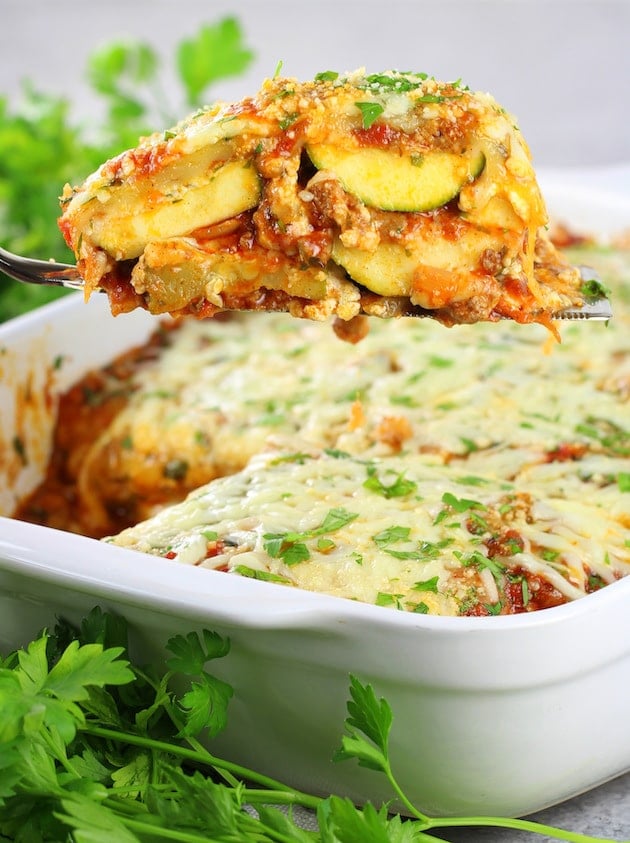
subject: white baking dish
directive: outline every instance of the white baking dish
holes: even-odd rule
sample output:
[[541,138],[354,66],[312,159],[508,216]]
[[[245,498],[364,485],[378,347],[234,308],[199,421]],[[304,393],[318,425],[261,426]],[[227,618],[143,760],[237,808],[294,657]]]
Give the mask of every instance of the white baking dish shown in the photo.
[[[165,640],[173,634],[206,627],[231,636],[232,652],[215,669],[236,688],[227,730],[214,744],[216,751],[307,791],[345,793],[358,801],[392,798],[384,778],[351,762],[332,764],[331,757],[340,743],[350,672],[371,683],[393,708],[392,760],[401,785],[420,809],[433,814],[526,814],[570,797],[630,769],[630,731],[627,727],[626,689],[630,686],[630,577],[574,603],[528,615],[479,618],[442,618],[410,614],[177,564],[83,538],[0,518],[0,645],[3,649],[28,641],[37,630],[60,614],[76,620],[95,604],[124,613],[130,622],[133,644],[148,658],[160,658]],[[43,471],[54,417],[52,396],[86,370],[145,338],[155,322],[142,312],[111,320],[104,301],[96,297],[87,305],[74,296],[0,328],[1,377],[0,513],[10,513],[17,495],[32,487]],[[594,229],[622,227],[630,221],[630,201],[561,190],[548,198],[560,217]],[[19,400],[24,409],[20,430],[13,429],[12,402]],[[52,364],[61,354],[66,360],[59,370]]]

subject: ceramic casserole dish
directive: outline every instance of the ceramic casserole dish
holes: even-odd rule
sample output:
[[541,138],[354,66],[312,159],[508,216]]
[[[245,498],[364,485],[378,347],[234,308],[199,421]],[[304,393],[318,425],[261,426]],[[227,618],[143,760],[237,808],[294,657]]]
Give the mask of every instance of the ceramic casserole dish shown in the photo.
[[[95,295],[87,305],[75,294],[0,327],[0,416],[0,646],[4,650],[24,643],[60,615],[76,621],[95,605],[123,614],[129,621],[133,646],[143,659],[162,659],[165,641],[174,634],[207,628],[229,636],[233,647],[216,671],[235,688],[227,729],[212,746],[218,752],[306,791],[343,793],[360,802],[389,800],[392,796],[383,777],[350,763],[334,764],[331,759],[341,740],[350,673],[371,684],[393,709],[392,764],[403,789],[420,809],[432,815],[483,814],[522,816],[574,796],[630,769],[630,741],[625,690],[630,686],[630,579],[623,579],[573,603],[523,615],[491,617],[441,617],[411,614],[192,567],[9,518],[17,501],[38,482],[46,465],[54,421],[55,397],[86,371],[147,338],[156,322],[142,311],[112,320],[105,301]],[[620,229],[630,220],[630,203],[604,195],[557,190],[548,195],[550,210],[576,226],[598,231]],[[28,444],[28,465],[14,458],[15,437]],[[68,363],[55,373],[54,362],[61,354]]]

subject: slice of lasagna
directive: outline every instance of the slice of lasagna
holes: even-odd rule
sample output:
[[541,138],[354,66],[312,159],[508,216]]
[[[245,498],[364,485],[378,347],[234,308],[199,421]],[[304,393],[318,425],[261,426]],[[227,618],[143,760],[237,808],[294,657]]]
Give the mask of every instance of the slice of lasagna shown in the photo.
[[561,258],[545,234],[547,215],[526,145],[513,119],[487,94],[473,93],[459,83],[441,83],[423,74],[388,72],[370,76],[360,70],[344,77],[328,71],[305,83],[289,78],[268,79],[255,97],[203,109],[169,131],[143,139],[138,146],[107,162],[80,187],[64,189],[60,227],[75,255],[89,293],[99,287],[107,292],[115,315],[141,306],[154,313],[211,315],[224,310],[277,310],[321,321],[333,315],[347,322],[363,313],[382,317],[431,314],[447,325],[503,318],[548,324],[555,313],[583,304],[580,273]]

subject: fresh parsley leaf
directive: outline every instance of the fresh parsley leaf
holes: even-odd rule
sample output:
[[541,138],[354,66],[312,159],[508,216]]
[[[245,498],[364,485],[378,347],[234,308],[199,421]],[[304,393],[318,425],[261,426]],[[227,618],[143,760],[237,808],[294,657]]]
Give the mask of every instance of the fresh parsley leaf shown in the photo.
[[194,736],[207,729],[210,737],[214,737],[224,729],[227,723],[227,716],[228,704],[233,693],[231,686],[219,679],[205,673],[200,676],[200,681],[192,683],[191,689],[183,695],[180,701],[180,706],[186,716],[186,723],[179,736]]
[[350,730],[356,729],[372,741],[383,755],[387,754],[388,741],[393,719],[392,711],[386,700],[382,699],[378,700],[372,686],[368,684],[364,685],[356,676],[350,675],[350,699],[347,703],[348,716],[346,720],[346,727]]
[[389,592],[383,592],[379,591],[376,596],[375,605],[383,607],[392,606],[398,609],[402,609],[403,607],[401,602],[402,594],[396,594]]
[[327,842],[352,843],[359,841],[363,843],[423,843],[427,841],[435,843],[436,839],[420,832],[409,823],[402,820],[400,816],[390,816],[385,805],[379,809],[369,803],[362,809],[354,805],[350,799],[333,796],[319,807],[318,814],[319,825],[325,830],[325,835],[322,839]]
[[406,550],[392,549],[391,545],[401,541],[409,541],[410,528],[399,526],[392,526],[371,537],[377,546],[386,553],[398,559],[405,560],[412,559],[421,560],[423,557],[423,551],[419,548],[411,550]]
[[617,481],[618,487],[621,492],[630,492],[630,472],[620,472],[617,476]]
[[324,533],[334,532],[349,524],[358,517],[358,513],[354,513],[342,508],[333,508],[327,513],[321,526],[312,531],[312,535],[320,535]]
[[583,297],[587,299],[600,298],[600,297],[609,298],[611,294],[611,290],[597,278],[586,280],[581,284],[580,291]]
[[481,551],[476,550],[469,554],[464,554],[458,551],[454,552],[455,557],[459,559],[462,565],[465,567],[473,566],[480,570],[486,569],[490,571],[494,579],[500,581],[506,569],[504,564],[490,557],[485,556]]
[[439,578],[437,575],[427,580],[417,582],[413,585],[413,589],[417,591],[426,591],[434,593],[438,593],[438,584]]
[[256,569],[243,565],[237,565],[233,570],[233,572],[242,576],[263,581],[287,584],[291,581],[285,577],[267,571]]
[[128,663],[119,659],[123,652],[123,648],[111,648],[104,650],[102,646],[97,644],[80,645],[76,642],[72,642],[59,660],[50,671],[42,687],[41,691],[65,702],[83,701],[89,699],[89,686],[122,685],[134,680],[134,674],[128,667]]
[[324,453],[332,458],[337,459],[343,459],[350,458],[350,453],[339,449],[333,448],[324,448]]
[[73,837],[79,843],[111,843],[113,839],[118,843],[140,843],[140,839],[130,830],[126,826],[123,818],[118,816],[105,805],[79,794],[69,793],[61,802],[61,810],[57,816],[71,828],[75,829]]
[[377,546],[384,547],[392,543],[400,541],[405,541],[409,539],[410,529],[409,527],[397,526],[393,526],[380,532],[372,537]]
[[224,638],[216,633],[204,630],[201,636],[193,631],[184,636],[178,635],[168,640],[167,649],[174,655],[165,662],[170,670],[190,675],[201,675],[207,662],[217,658],[224,658],[230,650],[230,642],[228,638]]
[[487,509],[486,505],[477,501],[471,500],[468,498],[459,498],[449,492],[445,492],[442,496],[442,502],[451,507],[456,512],[466,512],[470,509],[479,509],[483,510]]
[[277,555],[282,558],[286,565],[291,566],[306,561],[310,558],[310,553],[305,543],[301,542],[292,542],[287,544],[283,544]]
[[330,70],[328,71],[324,71],[316,74],[314,78],[315,81],[335,81],[339,78],[339,73]]
[[438,514],[433,524],[438,524],[454,512],[459,513],[463,513],[472,510],[479,510],[484,511],[488,508],[481,502],[465,498],[459,498],[449,492],[445,492],[442,497],[442,501],[446,506]]
[[368,466],[367,471],[367,479],[363,482],[363,487],[388,499],[398,497],[405,497],[414,493],[417,489],[417,483],[404,477],[404,472],[399,473],[391,484],[387,485],[378,476],[375,466]]
[[196,36],[182,41],[177,50],[177,67],[186,90],[189,105],[194,107],[201,105],[203,96],[208,87],[221,79],[241,74],[248,68],[254,57],[252,50],[245,46],[241,26],[235,17],[227,17],[214,24],[209,24],[201,27]]
[[364,129],[369,129],[378,118],[384,112],[384,108],[381,104],[374,102],[355,102],[355,105],[361,113],[362,119],[362,125]]
[[128,763],[118,768],[111,774],[111,778],[117,789],[124,789],[128,798],[137,798],[144,792],[151,781],[151,776],[152,768],[150,755],[144,751],[137,751]]
[[268,533],[263,535],[263,547],[267,554],[272,558],[280,558],[288,565],[292,565],[297,564],[310,558],[310,553],[305,543],[297,539],[301,537],[301,534],[294,534],[286,533],[272,534]]

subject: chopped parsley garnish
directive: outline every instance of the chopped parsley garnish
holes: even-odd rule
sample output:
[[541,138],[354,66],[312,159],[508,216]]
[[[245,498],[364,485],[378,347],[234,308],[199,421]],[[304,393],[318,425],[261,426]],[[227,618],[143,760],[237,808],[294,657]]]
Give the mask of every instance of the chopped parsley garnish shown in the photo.
[[413,590],[430,592],[434,593],[438,593],[438,582],[439,578],[437,575],[427,580],[416,582],[413,586]]
[[410,529],[409,527],[399,526],[393,526],[386,529],[373,536],[373,540],[379,547],[383,547],[391,543],[402,541],[406,541],[409,539]]
[[401,600],[403,596],[402,594],[394,594],[386,592],[378,592],[375,605],[384,607],[387,606],[394,606],[398,609],[402,609]]
[[280,129],[284,131],[288,128],[298,119],[299,115],[298,113],[294,113],[287,115],[279,121],[279,125]]
[[362,125],[364,129],[369,129],[378,118],[384,111],[384,108],[381,104],[373,102],[355,102],[355,106],[360,110],[362,117]]
[[313,459],[312,455],[304,452],[295,452],[295,453],[284,455],[271,460],[270,465],[276,465],[284,463],[293,463],[302,465],[308,460]]
[[606,298],[610,297],[611,290],[598,279],[593,278],[586,280],[581,284],[580,291],[583,297],[587,299],[599,298],[602,297]]
[[13,438],[12,443],[13,449],[21,461],[22,465],[26,466],[28,462],[26,451],[26,447],[23,439],[20,436],[16,435]]
[[410,407],[418,407],[417,403],[414,397],[410,395],[406,395],[390,395],[390,403],[394,405]]
[[367,469],[368,476],[363,485],[363,487],[387,499],[398,497],[405,497],[413,493],[417,490],[417,483],[404,477],[404,471],[397,475],[392,483],[388,485],[378,477],[376,468],[370,465]]
[[340,77],[338,72],[328,70],[316,74],[314,78],[315,81],[326,81],[328,82],[335,81]]
[[[263,534],[263,547],[270,557],[282,559],[284,563],[290,566],[310,559],[310,552],[306,544],[308,540],[330,533],[335,532],[350,523],[358,517],[358,513],[353,513],[341,508],[333,508],[327,513],[320,526],[308,531],[300,532],[268,533]],[[330,552],[334,543],[325,543],[321,547],[318,542],[317,549],[321,552]]]
[[390,73],[371,74],[365,77],[365,81],[358,86],[363,87],[380,92],[406,92],[417,89],[422,86],[422,83],[428,79],[428,74],[424,73],[414,73],[402,74],[394,72]]
[[487,478],[482,477],[474,475],[468,475],[456,479],[456,482],[463,485],[480,486],[488,483],[489,482]]
[[286,415],[282,413],[272,411],[262,415],[256,419],[254,423],[259,426],[268,427],[278,426],[284,424],[286,420]]
[[414,549],[403,550],[392,548],[391,545],[404,541],[410,541],[411,528],[402,526],[392,526],[376,534],[372,538],[375,543],[381,550],[397,559],[427,561],[438,557],[443,549],[452,543],[452,539],[447,538],[437,542],[420,541],[416,543]]
[[386,553],[398,559],[407,560],[411,559],[420,560],[422,557],[421,551],[417,549],[409,550],[400,550],[392,549],[390,545],[403,541],[409,541],[410,528],[401,526],[392,526],[371,537],[376,545]]
[[461,442],[464,447],[467,454],[473,453],[479,450],[479,447],[475,441],[469,438],[465,437],[459,437]]
[[[356,84],[360,88],[376,95],[381,95],[405,93],[421,89],[429,77],[427,73],[418,73],[391,71],[384,73],[370,74]],[[449,87],[457,89],[457,93],[446,94],[440,93],[424,93],[417,97],[416,101],[420,103],[441,103],[449,99],[458,99],[464,96],[462,92],[469,89],[465,86],[461,86],[461,80],[459,79],[452,83],[439,83],[438,91]]]
[[477,501],[464,498],[458,498],[450,492],[445,492],[442,497],[442,502],[446,505],[438,514],[434,521],[435,525],[439,524],[446,518],[453,514],[453,512],[461,513],[472,510],[479,510],[484,511],[488,508],[482,503]]
[[484,504],[478,501],[464,498],[458,498],[451,493],[448,492],[443,494],[441,501],[457,512],[464,512],[473,509],[482,510],[486,510],[487,508]]
[[453,359],[439,356],[437,355],[431,355],[428,360],[429,365],[438,368],[448,368],[453,366],[455,361]]
[[442,95],[430,94],[426,94],[420,97],[419,97],[417,101],[423,103],[441,103],[448,99],[452,99],[456,97],[446,97]]
[[201,446],[208,446],[210,443],[210,439],[207,433],[203,430],[196,430],[193,435],[194,443]]
[[630,455],[630,430],[625,429],[616,423],[607,419],[593,416],[588,416],[583,423],[578,424],[575,428],[576,432],[595,440],[604,448],[611,453],[622,456],[626,456]]
[[529,602],[530,596],[528,582],[524,576],[521,581],[521,590],[523,606],[527,606]]
[[174,480],[183,480],[188,472],[189,465],[187,461],[182,459],[173,458],[164,465],[163,472],[163,477]]
[[330,457],[336,459],[346,459],[351,457],[350,453],[339,449],[333,448],[325,448],[324,453]]
[[245,565],[238,565],[234,567],[233,572],[242,576],[255,579],[261,581],[289,584],[290,580],[283,576],[270,572],[249,567]]
[[617,481],[620,492],[630,492],[630,473],[620,472],[617,476]]
[[454,555],[461,563],[465,567],[473,566],[479,570],[488,569],[496,581],[502,577],[506,569],[504,565],[476,550],[469,554],[464,554],[458,551],[454,551]]

